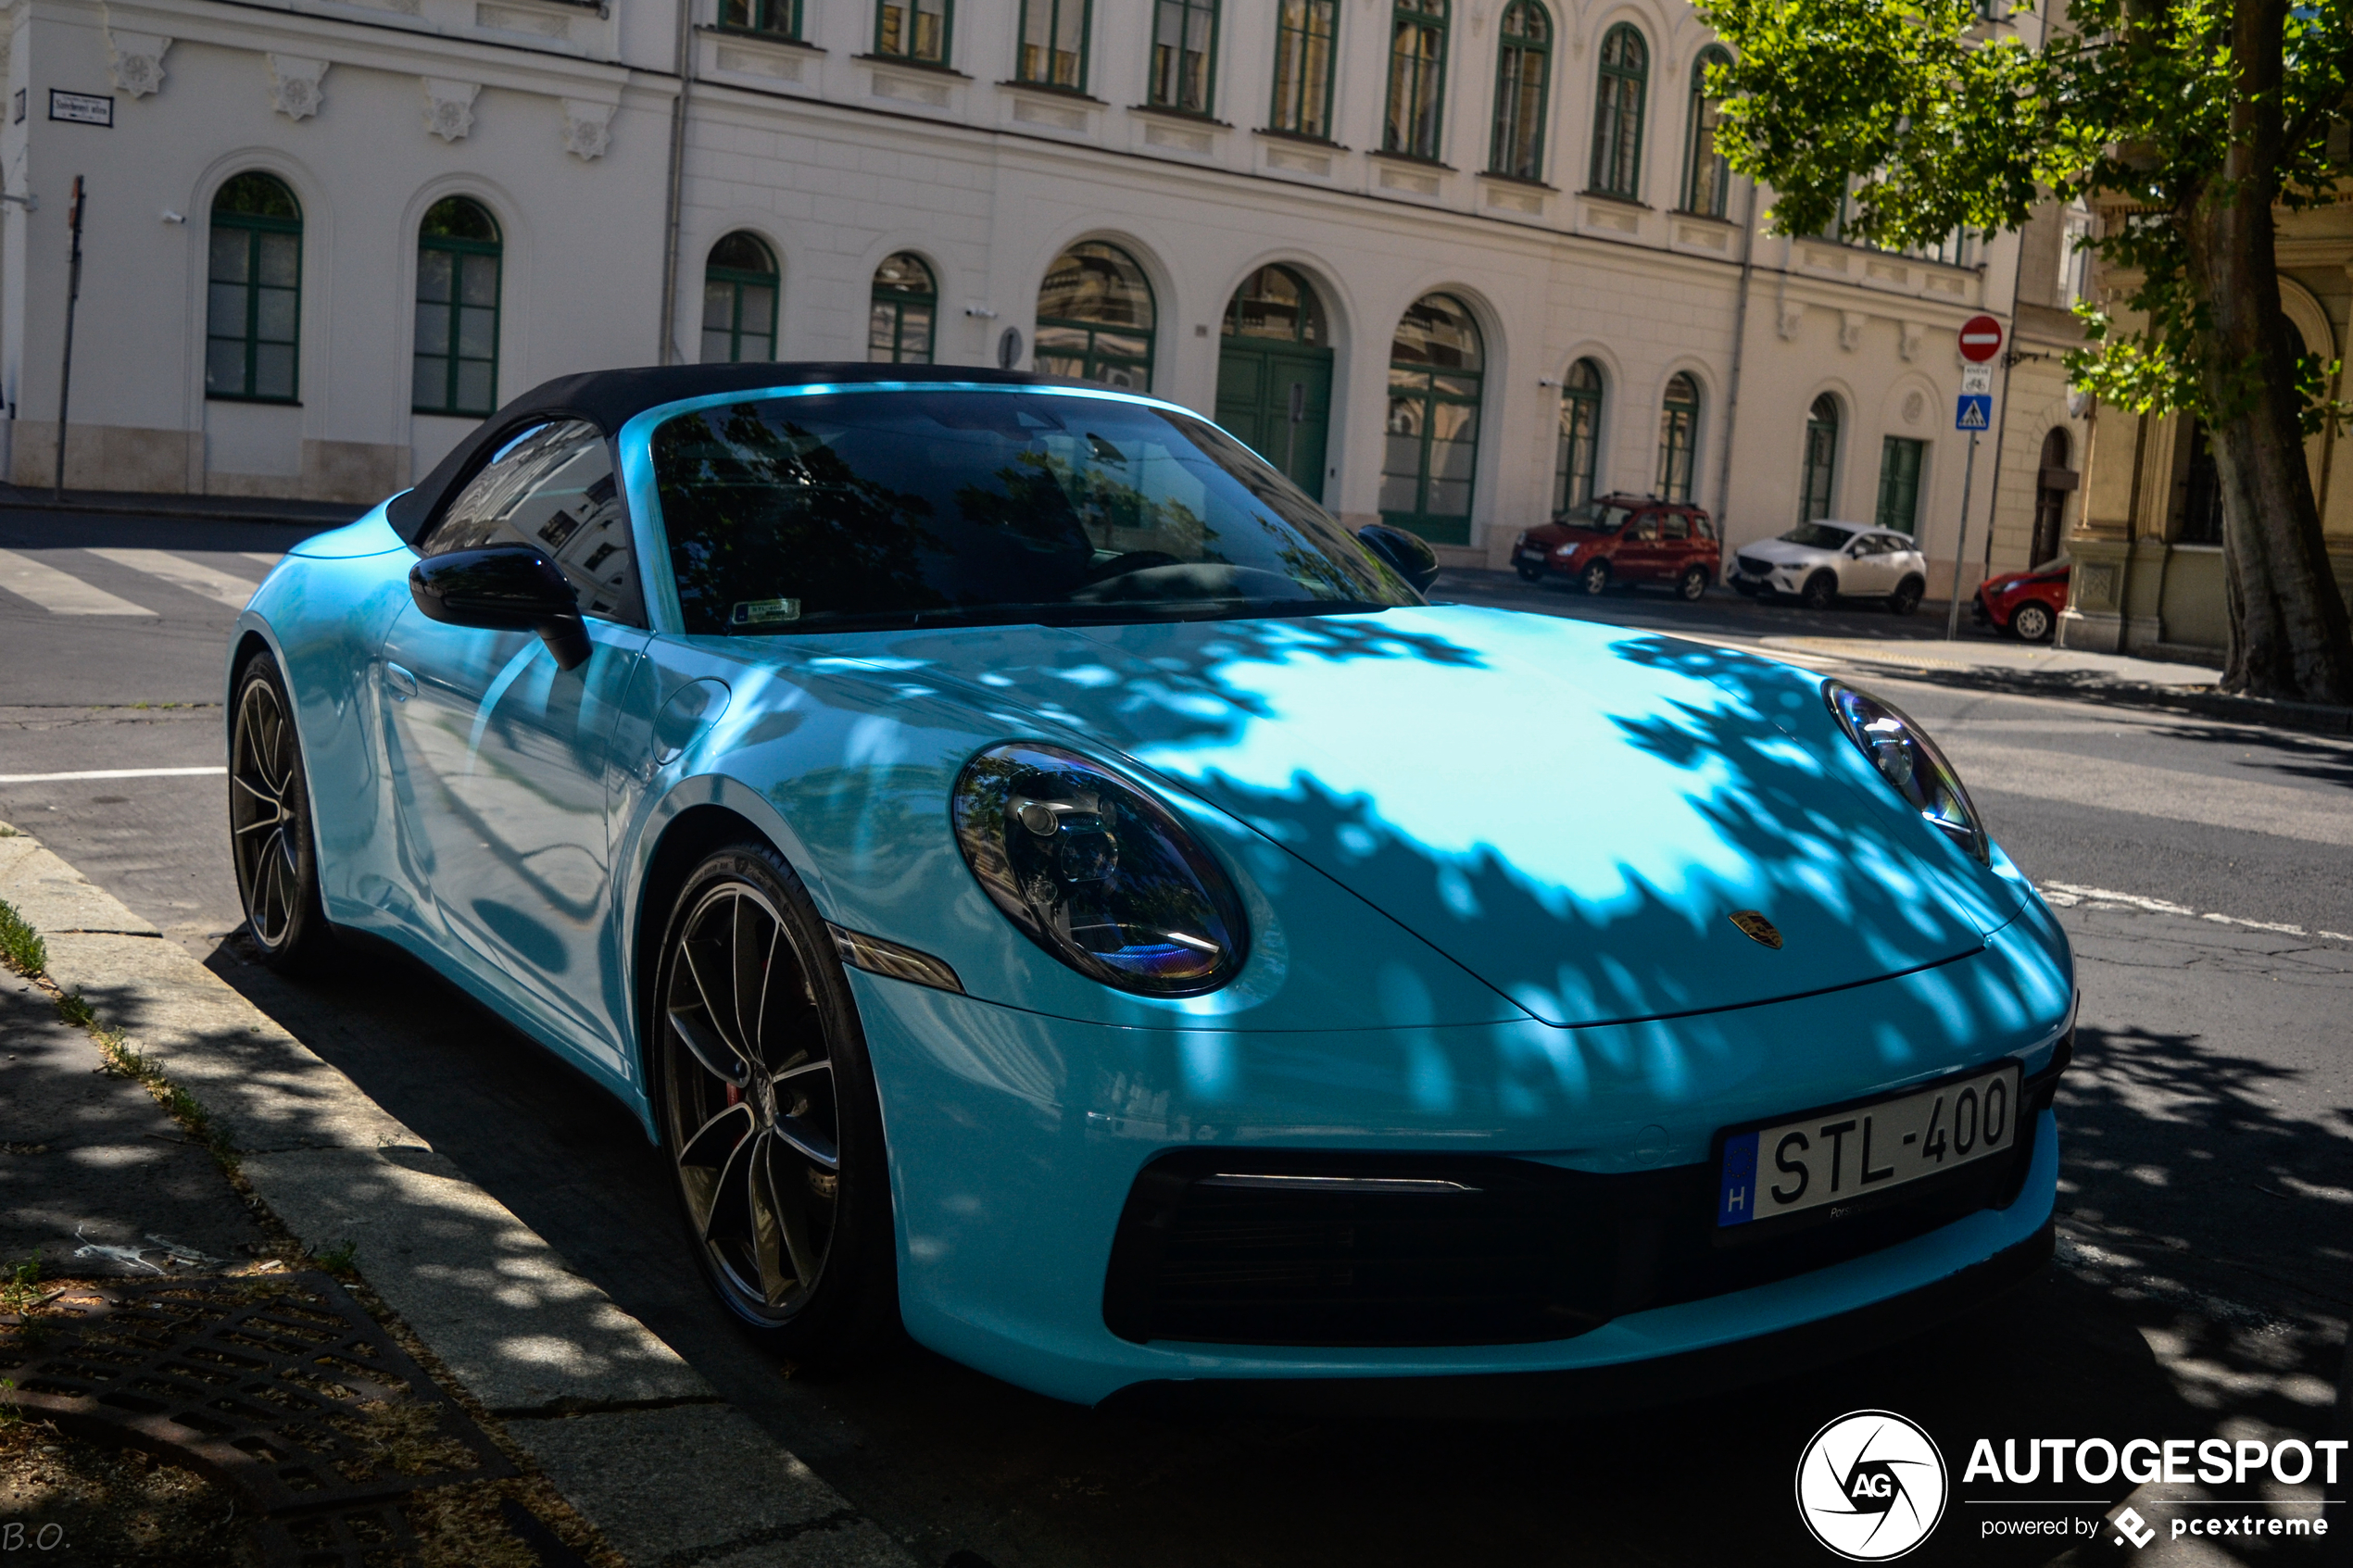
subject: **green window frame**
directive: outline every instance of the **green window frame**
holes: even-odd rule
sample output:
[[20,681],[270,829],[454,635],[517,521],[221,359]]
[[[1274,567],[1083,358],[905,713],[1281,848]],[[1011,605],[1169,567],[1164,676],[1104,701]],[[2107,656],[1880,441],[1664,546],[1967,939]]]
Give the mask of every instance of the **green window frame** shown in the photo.
[[1453,295],[1432,293],[1416,301],[1403,315],[1392,342],[1385,444],[1378,502],[1383,520],[1439,543],[1468,544],[1477,474],[1477,449],[1483,402],[1483,339],[1468,308]]
[[453,195],[434,203],[420,224],[412,371],[412,411],[421,413],[482,417],[497,408],[503,260],[503,247],[496,220],[480,201]]
[[1501,19],[1494,120],[1490,164],[1491,173],[1535,182],[1542,178],[1553,37],[1552,19],[1538,0],[1512,0]]
[[910,62],[945,67],[950,59],[955,0],[878,0],[874,53],[878,56]]
[[1338,14],[1337,0],[1279,0],[1273,93],[1269,129],[1290,134],[1324,141],[1330,139],[1333,84],[1333,66]]
[[1441,144],[1445,70],[1449,25],[1449,0],[1393,0],[1387,103],[1383,133],[1383,150],[1393,155],[1438,162]]
[[728,31],[754,33],[793,42],[801,42],[802,0],[720,0],[719,27]]
[[868,361],[900,363],[931,363],[934,358],[937,313],[937,284],[929,265],[912,252],[899,252],[886,258],[875,274],[871,293]]
[[1800,522],[1829,518],[1832,509],[1842,414],[1836,397],[1827,393],[1818,395],[1810,407],[1805,433],[1800,493]]
[[1589,502],[1595,494],[1604,390],[1601,370],[1591,358],[1579,358],[1562,381],[1553,508],[1555,514],[1570,511]]
[[1883,437],[1882,453],[1875,521],[1877,527],[1908,534],[1917,534],[1921,482],[1927,445],[1926,441],[1890,435]]
[[774,358],[781,291],[780,269],[768,244],[748,231],[734,231],[714,245],[706,260],[700,358],[703,363],[768,362]]
[[1610,28],[1603,42],[1600,56],[1590,188],[1593,193],[1639,200],[1649,50],[1642,32],[1629,22]]
[[1074,245],[1056,259],[1040,283],[1032,367],[1039,373],[1065,376],[1130,391],[1150,392],[1153,368],[1157,306],[1148,279],[1134,258],[1116,246],[1097,240]]
[[1728,161],[1717,145],[1717,133],[1721,119],[1721,100],[1710,97],[1705,82],[1710,66],[1730,66],[1731,56],[1719,46],[1704,49],[1692,66],[1680,207],[1684,211],[1721,219],[1728,213],[1730,175]]
[[1020,83],[1083,94],[1087,91],[1091,23],[1091,0],[1021,0],[1020,30],[1017,44],[1016,81]]
[[1154,0],[1154,19],[1148,100],[1152,107],[1205,117],[1214,113],[1214,78],[1221,6],[1218,0]]
[[1669,380],[1662,400],[1656,494],[1665,500],[1685,504],[1692,501],[1702,396],[1698,384],[1688,372],[1679,372]]
[[299,323],[303,224],[300,207],[288,185],[271,174],[248,170],[223,183],[212,204],[208,239],[206,395],[212,399],[294,403],[299,393]]

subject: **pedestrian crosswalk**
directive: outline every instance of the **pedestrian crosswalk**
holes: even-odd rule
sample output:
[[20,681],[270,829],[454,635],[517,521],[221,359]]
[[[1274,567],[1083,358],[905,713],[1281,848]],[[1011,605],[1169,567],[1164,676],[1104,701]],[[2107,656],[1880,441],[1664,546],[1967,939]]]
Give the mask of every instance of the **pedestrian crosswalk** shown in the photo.
[[[242,609],[279,556],[261,552],[206,552],[212,559],[242,570],[233,571],[175,552],[153,548],[91,547],[82,552],[165,585],[193,593],[233,609]],[[0,591],[55,615],[155,617],[158,610],[97,585],[57,563],[72,553],[0,549]],[[130,590],[131,584],[117,580],[114,586]]]

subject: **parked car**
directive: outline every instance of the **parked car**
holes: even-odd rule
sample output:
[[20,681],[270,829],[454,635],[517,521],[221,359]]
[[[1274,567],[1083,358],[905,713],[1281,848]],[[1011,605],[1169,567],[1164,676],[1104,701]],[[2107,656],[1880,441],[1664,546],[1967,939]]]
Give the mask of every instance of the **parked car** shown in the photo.
[[[834,1364],[893,1332],[1026,1388],[1084,1403],[1353,1399],[1360,1409],[1481,1399],[1530,1412],[1714,1392],[1912,1333],[2035,1270],[2051,1254],[2058,1150],[2052,1093],[2070,1056],[2076,993],[2068,940],[1931,740],[1888,703],[1796,666],[1584,621],[1436,604],[1236,438],[1174,403],[1011,372],[911,365],[720,364],[585,373],[539,386],[491,416],[412,490],[288,551],[237,621],[226,663],[229,847],[254,947],[273,968],[330,962],[346,929],[396,944],[617,1097],[666,1159],[686,1253],[723,1306],[782,1357]],[[1603,832],[1562,791],[1619,804]]]
[[1975,623],[2007,630],[2022,640],[2031,643],[2050,641],[2068,599],[2072,560],[2064,555],[2033,569],[1993,577],[1981,584],[1971,608]]
[[1727,582],[1738,592],[1755,597],[1797,596],[1808,608],[1828,609],[1843,596],[1881,596],[1896,614],[1908,616],[1917,609],[1925,590],[1926,560],[1909,534],[1850,522],[1822,521],[1801,523],[1773,540],[1741,546]]
[[1712,518],[1698,507],[1650,497],[1613,495],[1594,500],[1517,535],[1513,562],[1521,579],[1535,583],[1549,576],[1573,579],[1589,594],[1601,594],[1614,586],[1649,583],[1670,586],[1685,600],[1697,600],[1718,577],[1721,546]]

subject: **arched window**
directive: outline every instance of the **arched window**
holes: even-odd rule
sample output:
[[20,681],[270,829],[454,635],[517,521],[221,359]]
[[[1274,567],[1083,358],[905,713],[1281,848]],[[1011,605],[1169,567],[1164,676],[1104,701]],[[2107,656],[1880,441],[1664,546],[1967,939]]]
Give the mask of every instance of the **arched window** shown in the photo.
[[797,42],[801,38],[801,0],[722,0],[719,11],[720,26],[727,30],[757,32]]
[[922,64],[947,65],[953,14],[953,0],[878,0],[875,52],[879,56]]
[[1226,336],[1290,343],[1311,347],[1328,346],[1328,335],[1319,298],[1310,282],[1289,268],[1277,265],[1261,268],[1249,276],[1232,296],[1221,331]]
[[879,362],[929,363],[933,360],[937,287],[929,267],[912,252],[892,254],[878,267],[873,281],[870,313],[869,361]]
[[704,364],[774,360],[780,278],[777,264],[768,246],[755,235],[738,230],[726,235],[712,247],[706,263],[701,352]]
[[208,397],[288,402],[296,398],[302,218],[293,193],[282,181],[266,173],[249,172],[232,177],[216,194],[210,214],[206,388]]
[[1218,0],[1156,0],[1148,100],[1152,106],[1186,113],[1207,115],[1212,112],[1213,81],[1219,15]]
[[1832,510],[1833,488],[1840,432],[1840,408],[1836,398],[1828,393],[1818,395],[1811,405],[1806,428],[1801,492],[1801,522],[1827,518]]
[[2070,467],[2071,443],[2068,430],[2056,426],[2047,433],[2042,447],[2038,475],[2033,532],[2030,548],[2030,569],[2042,565],[2060,555],[2067,495],[2075,487],[2078,477]]
[[1685,211],[1719,218],[1726,216],[1730,178],[1727,161],[1717,146],[1717,132],[1721,115],[1721,101],[1709,96],[1705,83],[1710,66],[1730,66],[1731,56],[1721,48],[1712,47],[1703,50],[1693,64],[1687,126],[1687,139],[1681,206]]
[[1034,367],[1040,373],[1071,377],[1143,393],[1151,388],[1156,313],[1150,284],[1140,268],[1126,253],[1104,242],[1086,242],[1065,251],[1046,272],[1038,296]]
[[1016,78],[1021,82],[1084,93],[1087,86],[1087,64],[1089,40],[1091,0],[1021,0],[1021,18]]
[[455,195],[434,203],[420,226],[411,408],[419,413],[482,416],[497,408],[502,249],[499,229],[487,208],[472,199]]
[[1648,61],[1647,44],[1633,25],[1621,23],[1607,31],[1601,51],[1591,188],[1597,193],[1638,200]]
[[1466,307],[1451,295],[1432,293],[1416,301],[1402,317],[1392,343],[1387,430],[1378,506],[1385,520],[1409,528],[1438,543],[1468,543],[1478,421],[1482,395],[1483,347],[1478,331]]
[[1269,129],[1311,138],[1328,141],[1330,134],[1332,91],[1332,64],[1337,18],[1337,0],[1279,0],[1273,98]]
[[1604,390],[1601,369],[1590,358],[1581,358],[1573,365],[1562,382],[1555,478],[1553,508],[1555,513],[1571,511],[1590,501],[1594,494]]
[[1432,160],[1440,157],[1443,88],[1448,22],[1448,0],[1394,0],[1387,112],[1382,146],[1387,152]]
[[1692,495],[1692,479],[1702,397],[1696,383],[1688,373],[1679,373],[1669,380],[1662,401],[1656,493],[1666,500],[1689,503]]
[[1491,163],[1491,172],[1530,181],[1541,179],[1553,29],[1547,13],[1536,0],[1515,0],[1503,12]]

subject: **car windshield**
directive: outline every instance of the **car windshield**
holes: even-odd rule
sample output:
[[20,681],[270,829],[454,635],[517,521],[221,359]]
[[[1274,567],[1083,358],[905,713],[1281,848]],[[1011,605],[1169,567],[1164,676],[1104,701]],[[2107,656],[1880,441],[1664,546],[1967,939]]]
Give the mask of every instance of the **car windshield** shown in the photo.
[[1854,531],[1820,522],[1806,522],[1796,526],[1779,536],[1780,541],[1825,550],[1835,550],[1843,547],[1853,536]]
[[1277,471],[1223,432],[1199,420],[1125,400],[1040,392],[938,388],[758,397],[675,416],[657,427],[650,445],[662,523],[687,633],[773,634],[939,624],[1127,621],[1365,610],[1423,602],[1414,589]]
[[1601,501],[1590,501],[1555,515],[1555,522],[1604,533],[1613,533],[1623,528],[1634,512],[1630,508]]

